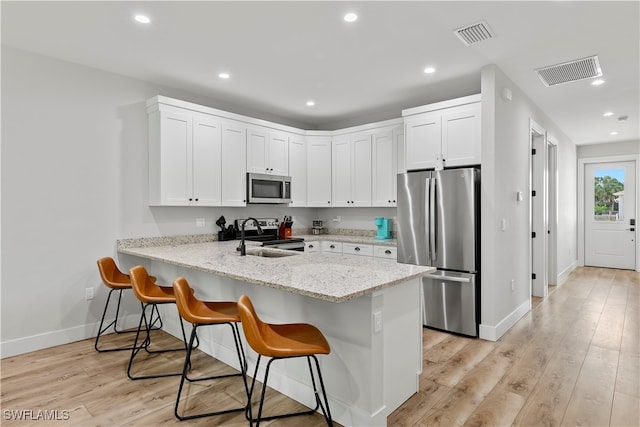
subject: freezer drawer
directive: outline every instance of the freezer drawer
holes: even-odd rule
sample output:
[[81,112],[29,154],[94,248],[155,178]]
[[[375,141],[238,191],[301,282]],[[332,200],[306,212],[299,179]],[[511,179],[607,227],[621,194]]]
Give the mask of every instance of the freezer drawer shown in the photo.
[[423,325],[430,327],[471,336],[477,336],[476,297],[476,275],[472,274],[441,271],[426,275],[422,280],[424,300],[423,311]]

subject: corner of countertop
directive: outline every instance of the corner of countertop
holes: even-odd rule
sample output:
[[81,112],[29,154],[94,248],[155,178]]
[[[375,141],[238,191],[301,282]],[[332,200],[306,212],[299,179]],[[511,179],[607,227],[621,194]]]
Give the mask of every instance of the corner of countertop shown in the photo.
[[176,246],[186,244],[211,242],[218,241],[218,237],[217,234],[197,234],[195,235],[165,236],[136,238],[118,239],[117,242],[117,250],[132,248],[141,248],[163,246]]

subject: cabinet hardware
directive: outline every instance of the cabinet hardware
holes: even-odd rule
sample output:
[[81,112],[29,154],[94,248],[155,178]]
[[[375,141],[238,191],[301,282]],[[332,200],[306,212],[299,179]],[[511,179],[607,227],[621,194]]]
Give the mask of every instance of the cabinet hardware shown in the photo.
[[335,245],[330,245],[331,250],[332,249],[335,249]]
[[359,247],[355,247],[354,251],[355,250],[356,251],[360,251],[361,249]]
[[385,254],[391,254],[391,251],[387,249],[386,251],[385,249]]

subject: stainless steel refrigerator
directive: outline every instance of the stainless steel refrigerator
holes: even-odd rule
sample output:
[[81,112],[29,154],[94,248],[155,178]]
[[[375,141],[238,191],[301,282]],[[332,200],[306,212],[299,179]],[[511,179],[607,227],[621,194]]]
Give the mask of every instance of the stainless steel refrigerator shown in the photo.
[[423,322],[425,326],[471,336],[478,336],[480,284],[479,279],[479,243],[480,239],[479,224],[479,194],[480,170],[476,168],[466,168],[435,171],[416,171],[398,175],[397,208],[398,262],[403,263],[438,267],[437,271],[422,278],[424,299],[423,312]]

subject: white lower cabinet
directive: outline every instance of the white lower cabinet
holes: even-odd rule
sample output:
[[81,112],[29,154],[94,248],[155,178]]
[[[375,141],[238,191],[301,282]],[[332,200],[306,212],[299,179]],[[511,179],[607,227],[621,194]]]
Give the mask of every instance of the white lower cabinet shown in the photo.
[[373,245],[363,244],[343,243],[343,255],[348,255],[365,256],[372,257],[374,253],[373,249]]
[[384,259],[386,260],[397,261],[397,248],[389,246],[374,246],[374,250],[373,257],[378,258]]
[[340,256],[343,252],[343,244],[339,242],[326,241],[322,241],[321,244],[321,252],[323,253],[336,254],[340,254]]
[[397,248],[393,246],[383,245],[378,245],[354,243],[346,243],[324,240],[320,241],[311,241],[305,242],[305,251],[311,253],[320,252],[326,254],[334,254],[360,256],[364,256],[376,258],[382,260],[387,260],[395,262],[397,259]]
[[320,245],[318,241],[305,241],[305,252],[310,253],[318,253],[320,250]]

